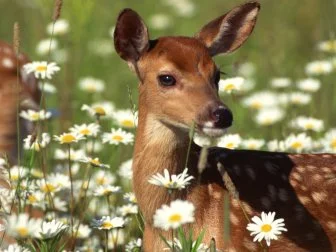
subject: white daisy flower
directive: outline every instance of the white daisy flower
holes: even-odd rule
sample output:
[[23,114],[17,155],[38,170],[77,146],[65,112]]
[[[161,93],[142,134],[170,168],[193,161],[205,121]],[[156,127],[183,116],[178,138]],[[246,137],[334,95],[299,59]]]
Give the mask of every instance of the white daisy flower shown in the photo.
[[109,230],[117,228],[121,228],[125,225],[125,221],[123,218],[119,217],[115,217],[111,218],[110,216],[104,216],[99,220],[94,220],[93,223],[93,227],[97,228],[100,230]]
[[[75,150],[71,148],[70,150],[70,160],[74,161],[78,161],[84,158],[85,156],[85,151],[82,149]],[[54,154],[54,158],[56,159],[63,160],[67,160],[69,157],[69,155],[68,150],[56,149]]]
[[117,125],[123,128],[135,128],[137,125],[138,118],[138,114],[136,111],[134,115],[132,111],[133,110],[128,109],[124,110],[120,110],[116,111],[112,114],[112,118],[116,121]]
[[[175,242],[169,241],[167,241],[169,245],[169,247],[168,248],[164,248],[165,251],[171,251],[171,249],[173,246],[174,244],[174,248],[176,252],[184,252],[183,247],[180,241],[175,236],[174,241]],[[196,244],[196,241],[193,241],[191,249],[193,249],[190,251],[201,252],[207,252],[209,251],[209,247],[206,244],[202,243],[198,245],[197,249],[195,248]],[[216,249],[216,252],[220,252],[220,250]]]
[[311,137],[308,136],[304,133],[303,133],[296,135],[292,134],[288,136],[285,140],[285,148],[290,151],[293,151],[297,153],[310,150],[312,147],[312,141]]
[[91,124],[87,124],[75,125],[69,129],[70,132],[84,136],[97,136],[98,133],[100,129],[100,126],[96,123],[89,123]]
[[170,190],[174,190],[175,189],[179,190],[183,189],[188,185],[189,185],[191,180],[195,178],[194,177],[187,174],[188,170],[186,167],[183,172],[177,175],[174,174],[170,175],[168,170],[164,168],[164,173],[163,177],[160,173],[158,173],[152,176],[151,177],[148,181],[151,184],[164,187]]
[[142,240],[140,238],[132,240],[126,244],[125,249],[126,252],[132,252],[136,250],[137,248],[140,252],[141,251],[142,245]]
[[261,92],[257,92],[249,96],[242,101],[244,106],[249,108],[257,110],[265,108],[273,107],[277,105],[278,105],[278,94],[268,91],[259,91]]
[[115,176],[109,172],[100,170],[100,171],[97,172],[93,174],[93,182],[97,185],[103,185],[101,186],[113,184],[116,180]]
[[308,78],[297,81],[297,85],[298,89],[302,90],[300,91],[308,92],[312,93],[318,91],[320,88],[321,84],[320,80],[312,78]]
[[225,93],[229,94],[233,92],[234,91],[239,91],[243,85],[244,83],[244,78],[240,77],[235,77],[233,78],[221,79],[218,84],[219,86],[219,93]]
[[29,192],[26,197],[27,201],[26,201],[28,205],[31,205],[35,207],[43,207],[45,203],[44,201],[45,199],[45,194],[40,191],[32,191],[34,192]]
[[81,110],[86,111],[88,111],[91,116],[111,116],[115,109],[115,107],[112,103],[107,101],[102,101],[104,102],[95,103],[90,106],[89,106],[85,104],[81,107]]
[[283,110],[279,108],[273,107],[275,108],[266,108],[259,111],[258,112],[254,119],[257,124],[264,126],[269,126],[274,124],[278,122],[284,118],[285,114]]
[[69,176],[61,173],[52,173],[48,176],[47,181],[53,182],[52,183],[63,189],[64,188],[70,188],[70,181]]
[[167,28],[172,26],[172,18],[165,14],[159,13],[154,15],[149,18],[149,24],[153,29],[158,30],[162,30],[167,29]]
[[251,77],[255,74],[256,70],[255,64],[251,62],[245,62],[241,64],[238,67],[237,71],[239,75],[246,77]]
[[24,213],[22,213],[18,215],[12,213],[8,218],[6,228],[7,234],[18,239],[23,239],[31,237],[34,237],[38,236],[38,232],[40,229],[41,223],[41,219],[30,219],[28,214]]
[[29,121],[35,122],[37,121],[49,119],[51,116],[51,112],[50,112],[43,110],[37,111],[31,110],[27,110],[25,111],[21,111],[19,116]]
[[45,83],[40,82],[39,81],[38,86],[41,91],[43,90],[46,93],[53,94],[57,93],[57,90],[55,86],[48,82],[43,82]]
[[276,152],[284,152],[286,150],[285,143],[284,141],[274,140],[272,140],[267,143],[267,148],[269,151]]
[[60,70],[60,67],[54,62],[48,63],[45,61],[40,62],[38,61],[33,61],[35,62],[25,64],[23,67],[24,71],[28,74],[31,74],[29,73],[33,72],[36,78],[39,79],[44,79],[46,78],[51,79],[54,74]]
[[81,135],[76,133],[70,133],[72,132],[67,133],[64,133],[58,136],[56,134],[53,138],[61,144],[67,144],[76,143],[81,140],[82,140],[86,139]]
[[49,239],[54,237],[60,233],[61,232],[66,230],[69,226],[61,222],[56,220],[53,220],[49,222],[45,221],[43,221],[41,227],[39,231],[39,237],[37,238],[44,239]]
[[81,239],[87,239],[90,235],[92,231],[92,230],[89,226],[84,224],[80,224],[78,228],[78,232],[77,229],[77,225],[73,228],[74,232],[75,235],[76,233],[76,238]]
[[184,17],[190,17],[194,15],[196,9],[195,5],[192,1],[184,0],[179,0],[181,1],[176,1],[175,8],[175,12],[176,10],[177,15]]
[[251,220],[255,223],[249,223],[247,226],[247,230],[251,231],[251,236],[252,236],[256,235],[253,240],[255,243],[256,241],[260,242],[264,239],[266,242],[268,247],[270,244],[271,240],[277,240],[279,235],[283,232],[288,230],[285,228],[284,219],[280,218],[281,219],[274,219],[275,215],[275,212],[271,212],[267,214],[263,212],[261,214],[261,218],[257,216],[254,216]]
[[305,68],[305,71],[307,75],[319,75],[331,73],[333,70],[333,66],[331,62],[327,61],[314,61],[309,63],[308,63]]
[[79,160],[79,162],[86,163],[92,165],[93,167],[106,168],[110,168],[110,165],[101,163],[98,157],[97,158],[85,157],[84,158]]
[[86,77],[79,80],[79,87],[80,89],[89,93],[100,93],[104,91],[105,89],[105,84],[103,80],[98,79],[91,77]]
[[56,24],[50,23],[47,26],[47,31],[50,36],[52,34],[52,30],[55,36],[59,35],[63,35],[67,33],[68,33],[69,29],[69,22],[67,20],[63,19],[59,19],[54,23]]
[[157,209],[155,213],[153,218],[154,220],[154,226],[163,230],[167,231],[170,229],[175,229],[186,223],[190,223],[194,222],[194,214],[195,208],[193,204],[187,201],[177,200],[171,202],[169,206],[168,205],[164,205],[159,209]]
[[58,48],[58,44],[57,40],[53,39],[52,42],[50,38],[46,39],[41,40],[37,45],[36,50],[36,52],[37,54],[43,56],[49,54],[49,48],[51,52],[52,51]]
[[318,43],[317,47],[320,51],[332,53],[336,53],[336,40],[325,40],[327,41],[322,41]]
[[60,185],[57,181],[47,180],[46,181],[43,179],[38,179],[40,180],[36,180],[36,184],[41,192],[46,193],[44,194],[50,193],[54,193],[58,192],[62,189]]
[[321,143],[324,147],[325,151],[333,153],[336,153],[336,128],[333,128],[326,132],[322,140],[321,139]]
[[6,248],[8,249],[4,249],[3,252],[30,252],[30,250],[21,246],[17,244],[11,244]]
[[137,204],[137,201],[134,193],[130,192],[129,193],[125,193],[123,197],[126,201],[133,204]]
[[56,197],[53,198],[54,206],[56,211],[67,212],[68,212],[69,202],[63,200],[56,196]]
[[254,150],[259,150],[264,146],[265,142],[265,140],[263,139],[257,139],[252,138],[248,139],[242,141],[242,146],[247,149]]
[[126,204],[128,205],[124,205],[118,208],[117,211],[121,216],[125,217],[129,215],[136,214],[138,213],[138,206],[133,204]]
[[292,82],[291,79],[284,77],[277,77],[279,78],[275,78],[271,79],[271,86],[274,88],[286,88],[290,86]]
[[218,147],[226,148],[231,149],[235,149],[239,147],[242,141],[241,136],[240,138],[239,134],[228,134],[221,137],[219,138],[217,144]]
[[316,118],[301,116],[298,117],[290,122],[290,126],[297,129],[305,131],[312,130],[310,131],[321,132],[324,128],[324,124],[323,120],[316,119]]
[[305,105],[311,102],[311,95],[309,94],[304,93],[300,92],[293,92],[289,94],[289,102],[294,105]]
[[102,186],[99,186],[94,190],[93,195],[96,196],[100,197],[101,196],[106,196],[110,195],[114,193],[119,193],[121,191],[121,187],[117,186],[104,185],[100,185]]
[[107,143],[115,145],[123,144],[125,145],[132,144],[134,140],[134,135],[131,133],[124,131],[120,128],[116,130],[117,129],[112,128],[111,131],[111,133],[104,133],[102,136],[102,141],[103,143]]
[[121,164],[118,171],[119,176],[120,176],[126,179],[132,179],[133,173],[132,167],[133,161],[134,160],[130,159],[126,161]]
[[31,149],[37,151],[37,152],[41,150],[39,149],[45,148],[50,142],[50,135],[47,133],[42,133],[41,135],[41,139],[38,139],[36,136],[35,139],[32,135],[28,135],[23,141],[24,141],[24,149]]
[[10,174],[9,172],[10,178],[10,180],[13,182],[15,182],[19,180],[20,179],[24,178],[28,173],[28,168],[20,166],[14,166],[10,168]]

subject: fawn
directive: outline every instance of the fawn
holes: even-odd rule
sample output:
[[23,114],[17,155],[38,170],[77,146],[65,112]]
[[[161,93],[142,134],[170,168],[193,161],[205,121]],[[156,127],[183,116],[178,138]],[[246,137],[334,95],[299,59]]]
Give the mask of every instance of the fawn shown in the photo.
[[[40,97],[40,92],[38,88],[37,82],[33,74],[28,75],[23,71],[17,72],[17,64],[20,70],[23,65],[29,62],[28,57],[21,53],[17,56],[12,47],[8,44],[0,40],[0,100],[2,107],[0,111],[0,157],[5,154],[8,155],[10,161],[16,163],[17,153],[17,104],[20,103],[20,109],[34,108],[38,108]],[[32,130],[32,124],[25,120],[19,121],[24,123],[20,125],[21,139],[26,134]]]
[[[139,118],[133,160],[133,187],[145,221],[144,251],[162,251],[165,246],[159,236],[159,231],[153,227],[153,216],[156,210],[171,200],[166,190],[150,184],[148,180],[152,175],[167,168],[171,174],[179,174],[184,170],[189,140],[188,132],[195,122],[197,132],[214,137],[222,135],[232,123],[233,119],[232,113],[220,100],[218,93],[219,70],[212,59],[216,54],[231,53],[242,45],[250,35],[255,25],[260,6],[258,2],[248,2],[235,8],[207,24],[193,37],[177,37],[169,36],[151,40],[146,25],[135,11],[126,8],[119,14],[114,35],[114,42],[117,53],[139,77]],[[187,189],[176,194],[175,197],[191,201],[196,206],[195,221],[191,226],[195,235],[205,229],[204,242],[208,244],[213,237],[220,251],[258,251],[262,247],[252,241],[250,234],[246,229],[247,221],[244,217],[240,203],[249,216],[258,215],[263,211],[275,211],[278,217],[284,218],[288,231],[271,244],[270,251],[336,251],[336,198],[332,196],[336,191],[336,155],[326,154],[302,154],[297,155],[259,151],[231,150],[220,148],[209,148],[206,167],[199,175],[197,167],[201,148],[193,143],[187,165],[190,174],[197,178]],[[230,196],[230,215],[231,229],[229,242],[224,242],[224,207],[223,202],[227,189],[222,176],[225,171],[230,176],[236,189],[239,193],[239,199]],[[220,163],[221,169],[217,168]]]

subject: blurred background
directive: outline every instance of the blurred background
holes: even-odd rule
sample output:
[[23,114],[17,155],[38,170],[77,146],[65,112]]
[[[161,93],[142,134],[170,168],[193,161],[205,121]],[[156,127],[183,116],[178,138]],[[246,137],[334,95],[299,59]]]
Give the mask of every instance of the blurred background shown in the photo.
[[[64,2],[61,18],[69,22],[68,33],[54,37],[58,47],[52,51],[52,59],[60,64],[62,70],[53,81],[58,90],[57,96],[48,98],[48,106],[60,110],[63,119],[62,124],[66,128],[72,123],[79,120],[78,108],[84,103],[102,99],[113,101],[118,108],[130,108],[128,86],[133,90],[132,94],[136,102],[137,79],[114,51],[112,38],[113,28],[117,16],[121,9],[129,7],[138,11],[149,27],[151,39],[164,35],[183,35],[192,36],[206,23],[244,1],[232,0],[191,1],[163,0],[145,0],[141,1],[123,0],[114,1],[104,0],[70,0]],[[216,62],[226,74],[223,79],[245,74],[239,72],[241,66],[250,67],[253,73],[246,74],[253,86],[253,91],[266,90],[278,91],[271,87],[272,78],[286,78],[293,84],[286,88],[286,92],[297,91],[295,82],[308,77],[305,68],[310,61],[327,60],[334,63],[334,50],[318,50],[320,41],[334,39],[336,4],[334,0],[317,1],[313,0],[303,0],[279,1],[261,0],[261,10],[257,25],[251,37],[238,51],[231,55],[217,57]],[[50,38],[45,26],[50,23],[54,4],[52,0],[0,0],[0,13],[1,17],[0,38],[10,42],[12,38],[12,28],[15,21],[20,23],[22,36],[21,40],[22,50],[28,54],[32,60],[47,60],[46,50],[37,48],[41,40]],[[320,74],[316,75],[323,87],[319,92],[312,95],[312,102],[295,109],[295,115],[312,116],[323,120],[327,128],[335,125],[335,115],[336,103],[335,98],[335,74]],[[262,137],[266,133],[260,130],[261,124],[255,122],[254,114],[242,105],[243,94],[223,94],[223,99],[234,112],[236,122],[232,130],[246,136]],[[88,95],[78,89],[79,80],[87,75],[104,81],[106,85],[105,92]],[[288,125],[286,118],[279,123],[272,125],[272,133],[275,129],[285,135],[289,133],[283,125]],[[292,113],[292,107],[285,114]]]

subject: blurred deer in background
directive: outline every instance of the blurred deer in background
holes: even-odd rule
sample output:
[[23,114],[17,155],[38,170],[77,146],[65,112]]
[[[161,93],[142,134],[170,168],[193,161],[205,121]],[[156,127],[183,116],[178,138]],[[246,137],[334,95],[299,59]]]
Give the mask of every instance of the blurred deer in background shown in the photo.
[[[172,174],[179,174],[184,170],[189,140],[188,132],[195,122],[197,132],[213,137],[222,136],[233,121],[232,113],[220,100],[218,93],[219,70],[212,58],[217,55],[231,53],[241,46],[250,35],[255,25],[260,6],[258,2],[249,2],[235,8],[204,26],[194,37],[162,37],[150,41],[147,27],[138,14],[130,9],[123,10],[119,15],[114,36],[115,49],[121,57],[139,77],[139,118],[133,162],[133,187],[145,221],[144,242],[144,251],[163,251],[165,245],[158,235],[160,231],[153,227],[153,215],[158,208],[172,200],[165,189],[157,187],[147,182],[154,173],[162,173],[165,168]],[[196,235],[205,229],[204,243],[209,244],[214,237],[218,249],[232,251],[260,251],[259,243],[254,243],[246,227],[248,223],[240,206],[240,201],[250,218],[264,211],[275,211],[277,216],[285,219],[287,232],[271,244],[270,251],[336,251],[336,167],[336,155],[324,154],[303,154],[297,155],[257,151],[233,150],[218,148],[209,148],[206,167],[201,173],[197,172],[201,148],[193,143],[187,165],[190,174],[196,178],[186,190],[176,193],[174,197],[191,201],[195,206],[195,222],[190,226]],[[224,198],[228,185],[224,183],[223,173],[229,174],[240,198],[230,197],[230,215],[231,229],[229,242],[224,242]],[[171,237],[167,232],[166,237]]]
[[[2,107],[0,111],[0,156],[7,155],[12,163],[15,163],[17,158],[17,104],[19,103],[19,109],[38,108],[40,99],[40,93],[37,82],[33,74],[28,75],[21,70],[23,65],[29,62],[28,58],[23,53],[18,55],[19,74],[17,79],[17,57],[12,47],[7,43],[0,41],[0,103]],[[20,130],[21,144],[23,138],[30,132],[32,131],[32,126],[29,122],[22,119],[20,122]]]

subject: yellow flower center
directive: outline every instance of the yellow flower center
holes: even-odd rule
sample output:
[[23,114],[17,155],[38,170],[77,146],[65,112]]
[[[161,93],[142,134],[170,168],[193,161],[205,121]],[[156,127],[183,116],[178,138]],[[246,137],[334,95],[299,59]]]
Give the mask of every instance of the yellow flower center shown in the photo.
[[255,101],[251,103],[250,107],[254,109],[260,109],[261,107],[261,103],[259,101]]
[[29,232],[27,228],[25,227],[18,227],[17,226],[16,231],[21,237],[25,237],[28,236]]
[[295,142],[291,144],[291,147],[294,149],[298,149],[302,147],[303,146],[301,142]]
[[262,232],[266,232],[266,233],[271,231],[272,230],[272,226],[268,224],[264,224],[263,226],[262,224],[261,230]]
[[19,177],[18,174],[11,174],[11,180],[16,181],[17,181]]
[[100,177],[96,179],[96,183],[99,185],[102,185],[106,184],[107,180],[103,177]]
[[37,198],[33,195],[29,195],[28,197],[28,201],[31,203],[33,203],[37,202]]
[[53,185],[48,183],[46,184],[43,186],[42,186],[41,190],[46,193],[50,192],[54,192],[56,189],[57,188]]
[[169,222],[180,222],[182,218],[180,214],[174,214],[169,217]]
[[36,67],[36,71],[42,72],[47,70],[47,66],[43,66],[41,65]]
[[99,158],[94,158],[96,159],[91,159],[90,162],[93,166],[94,165],[99,166],[101,164],[99,160]]
[[88,129],[87,128],[80,130],[80,132],[79,133],[83,135],[88,135],[92,132]]
[[106,112],[104,108],[100,106],[98,106],[94,108],[95,113],[102,116],[106,115]]
[[43,173],[35,169],[34,168],[31,172],[31,173],[34,177],[41,178],[43,177]]
[[227,143],[226,146],[226,148],[231,149],[233,149],[235,147],[234,143],[230,142],[232,143]]
[[75,136],[74,136],[71,134],[64,134],[66,135],[62,136],[61,141],[63,143],[70,143],[76,140]]
[[132,120],[126,119],[127,120],[123,120],[121,123],[122,126],[127,127],[134,127],[134,122]]
[[119,135],[114,135],[113,137],[112,135],[112,140],[119,141],[119,142],[123,140],[123,137]]
[[226,91],[230,91],[235,89],[235,85],[231,83],[229,84],[227,84],[224,89]]
[[332,140],[331,143],[331,147],[334,149],[336,149],[336,138]]
[[103,222],[101,225],[102,228],[105,229],[109,229],[113,228],[113,224],[110,222]]
[[86,90],[90,92],[95,92],[96,90],[96,86],[93,84],[88,84],[90,85],[86,86]]
[[35,113],[31,114],[31,116],[32,120],[39,120],[40,118],[39,113]]

